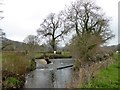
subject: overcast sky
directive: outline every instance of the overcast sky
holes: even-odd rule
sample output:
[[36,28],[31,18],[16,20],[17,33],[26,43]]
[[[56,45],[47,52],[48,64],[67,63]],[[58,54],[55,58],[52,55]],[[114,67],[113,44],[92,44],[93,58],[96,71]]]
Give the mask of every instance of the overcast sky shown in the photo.
[[[28,35],[33,34],[31,35],[36,35],[36,31],[39,27],[40,24],[45,17],[52,12],[55,13],[57,13],[65,8],[65,5],[69,5],[71,1],[76,1],[74,0],[0,0],[0,2],[2,2],[5,4],[1,6],[0,5],[0,9],[4,10],[4,13],[1,15],[5,17],[4,19],[0,21],[0,26],[4,31],[6,33],[6,37],[13,40],[18,41],[23,41],[24,38]],[[96,4],[101,7],[106,14],[106,16],[111,17],[111,26],[110,26],[113,32],[116,36],[116,37],[109,42],[109,45],[113,45],[118,43],[118,9],[118,1],[120,0],[96,0]]]

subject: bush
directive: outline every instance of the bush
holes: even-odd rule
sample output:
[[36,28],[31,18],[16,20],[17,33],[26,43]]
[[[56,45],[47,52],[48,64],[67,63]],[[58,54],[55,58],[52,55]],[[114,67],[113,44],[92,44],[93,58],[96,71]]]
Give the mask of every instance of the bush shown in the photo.
[[8,77],[5,81],[5,87],[8,88],[13,88],[20,87],[21,82],[16,78],[14,77]]
[[95,57],[98,52],[99,54],[100,49],[101,39],[99,36],[88,34],[86,34],[82,36],[77,37],[79,36],[75,36],[72,41],[71,43],[70,50],[74,58],[75,57],[77,59],[81,60],[81,62],[91,61],[95,61],[92,59],[94,59],[94,55]]
[[35,70],[36,66],[35,58],[34,60],[33,58],[30,62],[30,67],[29,65],[28,71],[32,71]]

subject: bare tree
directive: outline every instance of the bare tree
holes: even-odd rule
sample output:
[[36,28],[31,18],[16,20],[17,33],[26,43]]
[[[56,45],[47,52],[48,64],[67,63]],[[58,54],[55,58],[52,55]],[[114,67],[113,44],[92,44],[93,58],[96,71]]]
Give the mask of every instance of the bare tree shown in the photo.
[[[0,29],[0,39],[4,37],[5,35],[5,34],[1,28]],[[4,17],[0,15],[0,20],[4,18]],[[3,10],[0,10],[0,14],[4,13],[3,12]],[[4,4],[0,2],[0,6]]]
[[[0,15],[0,20],[4,18],[4,17]],[[3,10],[0,10],[0,13],[3,13]],[[4,4],[0,2],[0,6]]]
[[45,19],[44,20],[42,24],[41,24],[39,29],[37,31],[38,35],[42,35],[47,38],[49,38],[49,41],[51,42],[49,42],[51,46],[53,51],[57,49],[56,47],[57,45],[57,41],[59,41],[59,38],[64,36],[64,35],[68,33],[68,30],[66,29],[64,29],[64,21],[62,15],[62,14],[57,15],[54,13],[49,14],[51,15],[47,15],[49,16]]
[[39,45],[39,40],[37,36],[33,35],[28,35],[23,41],[25,44],[26,42],[26,54],[28,54],[29,52],[30,57],[34,58],[34,54],[37,49]]
[[27,44],[34,45],[38,45],[39,41],[38,37],[34,35],[28,35],[24,40],[23,42]]
[[[81,74],[82,78],[81,82],[85,83],[89,81],[91,77],[90,71],[91,72],[90,68],[89,68],[93,63],[98,61],[97,56],[101,52],[101,48],[100,46],[107,42],[110,39],[115,36],[112,33],[112,32],[109,27],[109,21],[110,21],[107,17],[106,18],[104,13],[102,13],[101,8],[96,5],[92,1],[88,0],[78,0],[71,4],[71,5],[65,12],[66,21],[67,21],[66,27],[70,28],[71,31],[75,31],[76,33],[75,38],[74,36],[71,42],[71,46],[70,49],[72,53],[72,55],[76,58],[75,69],[76,67],[79,71],[80,69],[82,70]],[[102,59],[104,59],[103,57]]]
[[6,33],[2,31],[4,30],[0,29],[0,50],[2,50],[8,46],[9,45],[11,44],[9,43],[3,44],[3,42],[6,38],[4,37],[6,37]]
[[96,5],[90,0],[78,0],[72,3],[71,4],[65,11],[65,14],[64,14],[66,18],[67,23],[66,25],[68,26],[65,26],[71,29],[71,30],[75,30],[78,36],[81,36],[87,33],[97,35],[101,35],[99,36],[103,39],[102,41],[103,43],[110,39],[114,36],[111,32],[110,28],[109,27],[109,21],[110,21],[106,16],[105,18],[105,14],[100,11],[102,11],[101,8]]
[[66,15],[66,21],[69,22],[66,27],[73,26],[71,29],[71,30],[75,30],[77,35],[73,38],[72,43],[72,47],[76,47],[72,49],[73,54],[74,54],[77,59],[81,59],[81,62],[89,61],[94,60],[93,58],[98,52],[100,48],[100,45],[103,45],[105,43],[114,36],[112,33],[112,32],[109,27],[109,22],[110,20],[106,17],[105,16],[104,12],[103,14],[101,8],[96,5],[92,1],[88,0],[78,0],[71,4],[71,5],[66,11],[64,15]]
[[5,31],[4,33],[2,29],[0,29],[0,37],[1,39],[5,37],[6,33],[5,35]]

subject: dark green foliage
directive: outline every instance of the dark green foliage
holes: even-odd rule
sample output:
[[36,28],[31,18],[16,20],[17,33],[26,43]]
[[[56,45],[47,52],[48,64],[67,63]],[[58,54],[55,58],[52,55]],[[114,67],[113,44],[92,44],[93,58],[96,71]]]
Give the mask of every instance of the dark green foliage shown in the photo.
[[12,73],[14,72],[2,71],[2,86],[3,90],[6,90],[6,88],[19,88],[23,87],[25,80],[25,75],[18,74]]
[[14,77],[8,77],[5,81],[7,86],[5,86],[11,88],[20,87],[21,82],[16,78]]
[[36,66],[35,58],[34,60],[33,58],[30,62],[30,66],[29,70],[31,71],[35,70]]

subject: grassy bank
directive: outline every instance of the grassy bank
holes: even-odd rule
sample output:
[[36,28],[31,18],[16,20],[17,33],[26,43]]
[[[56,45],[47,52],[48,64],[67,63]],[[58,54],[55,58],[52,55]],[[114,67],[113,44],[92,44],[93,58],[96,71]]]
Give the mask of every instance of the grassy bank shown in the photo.
[[100,70],[97,74],[88,84],[83,87],[84,88],[118,88],[120,83],[119,84],[118,77],[118,68],[119,70],[120,66],[118,63],[119,62],[118,59],[120,57],[120,53],[115,53],[113,57],[114,63],[113,63],[108,67],[105,69]]
[[31,70],[33,70],[35,66],[34,60],[32,60],[25,54],[21,52],[3,52],[2,55],[2,82],[3,80],[2,87],[5,88],[19,88],[23,86],[25,81],[25,74]]

